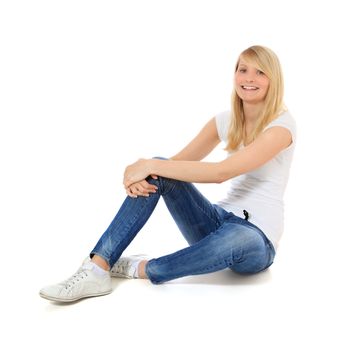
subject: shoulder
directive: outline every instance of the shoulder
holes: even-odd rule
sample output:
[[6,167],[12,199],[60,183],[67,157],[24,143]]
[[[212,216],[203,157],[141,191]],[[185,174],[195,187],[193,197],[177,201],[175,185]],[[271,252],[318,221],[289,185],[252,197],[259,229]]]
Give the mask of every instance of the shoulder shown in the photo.
[[218,135],[221,141],[227,141],[227,138],[230,121],[231,114],[230,110],[226,110],[215,115],[215,119],[217,130]]
[[273,127],[281,127],[286,129],[289,130],[289,131],[291,135],[293,143],[294,142],[296,138],[296,124],[295,120],[289,111],[285,111],[280,114],[272,121],[265,127],[263,131],[265,131]]
[[225,126],[223,125],[229,124],[230,120],[231,114],[230,110],[226,110],[226,111],[221,112],[215,115],[216,124],[220,126]]

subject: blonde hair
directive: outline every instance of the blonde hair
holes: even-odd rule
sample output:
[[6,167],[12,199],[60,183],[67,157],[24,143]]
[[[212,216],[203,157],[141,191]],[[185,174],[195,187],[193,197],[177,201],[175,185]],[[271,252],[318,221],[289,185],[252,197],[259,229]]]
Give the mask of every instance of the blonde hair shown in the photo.
[[239,57],[235,67],[235,72],[237,71],[241,58],[253,65],[264,73],[268,77],[270,82],[263,106],[254,129],[249,136],[245,134],[245,120],[243,106],[243,102],[236,92],[234,86],[231,99],[231,119],[228,134],[228,142],[225,150],[232,152],[238,149],[239,146],[255,139],[264,128],[282,112],[286,109],[283,102],[284,84],[282,71],[279,60],[275,53],[266,47],[260,46],[252,46],[242,52]]

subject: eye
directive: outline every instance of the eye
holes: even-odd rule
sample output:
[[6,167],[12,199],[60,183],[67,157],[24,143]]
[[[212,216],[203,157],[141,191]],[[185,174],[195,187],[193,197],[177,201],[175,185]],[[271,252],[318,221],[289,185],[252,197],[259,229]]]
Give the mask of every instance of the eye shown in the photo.
[[246,68],[240,68],[237,70],[241,73],[245,73],[246,72]]
[[257,70],[257,75],[263,75],[266,74],[262,71],[261,70]]

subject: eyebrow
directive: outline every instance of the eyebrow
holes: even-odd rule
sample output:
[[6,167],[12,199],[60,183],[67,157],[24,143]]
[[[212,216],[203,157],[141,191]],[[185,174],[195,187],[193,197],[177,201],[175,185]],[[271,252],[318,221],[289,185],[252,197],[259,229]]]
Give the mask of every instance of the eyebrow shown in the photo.
[[248,66],[250,66],[257,70],[262,71],[261,69],[253,65],[250,65],[246,63],[241,62],[237,65],[237,69],[240,67],[248,68]]

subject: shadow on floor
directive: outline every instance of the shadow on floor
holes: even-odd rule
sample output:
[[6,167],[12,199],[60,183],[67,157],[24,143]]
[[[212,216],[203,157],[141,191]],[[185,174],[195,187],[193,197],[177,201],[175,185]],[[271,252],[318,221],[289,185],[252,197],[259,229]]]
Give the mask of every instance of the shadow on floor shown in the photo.
[[[249,285],[253,285],[269,283],[272,279],[272,273],[270,269],[253,275],[244,275],[238,274],[228,269],[222,271],[206,274],[193,276],[189,276],[177,279],[164,283],[165,285],[176,284],[174,285],[190,284],[195,285],[199,284],[206,285],[221,285],[226,286]],[[125,280],[118,278],[113,278],[112,281],[113,287],[114,291],[120,283]]]

